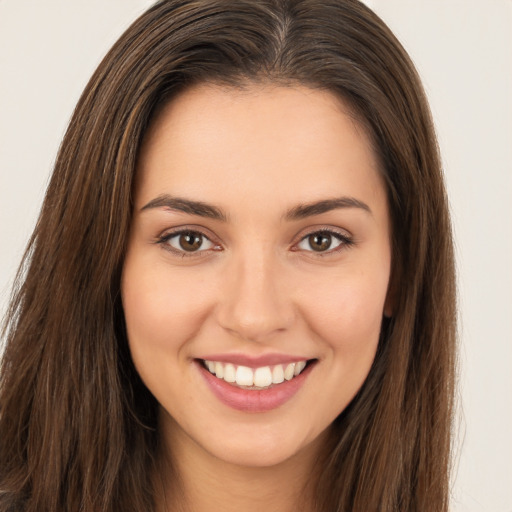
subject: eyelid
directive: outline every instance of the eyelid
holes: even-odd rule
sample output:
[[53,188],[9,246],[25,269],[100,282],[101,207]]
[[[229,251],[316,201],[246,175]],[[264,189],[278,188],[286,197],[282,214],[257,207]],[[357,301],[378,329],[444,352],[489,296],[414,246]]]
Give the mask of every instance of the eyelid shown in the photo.
[[[181,257],[204,257],[213,251],[223,251],[222,244],[217,237],[201,226],[193,225],[184,225],[166,230],[156,237],[155,243],[160,244],[164,249]],[[335,254],[354,245],[355,243],[353,236],[345,229],[329,226],[313,226],[296,236],[296,240],[289,249],[294,252],[303,252],[316,257],[323,257]],[[196,251],[188,251],[177,249],[166,242],[170,239],[183,233],[198,233],[212,243],[215,247]],[[326,233],[334,237],[341,242],[340,244],[333,249],[329,249],[325,251],[304,250],[297,246],[308,237],[318,233]]]
[[[216,237],[209,233],[209,231],[197,225],[186,225],[166,230],[156,237],[155,243],[160,244],[162,248],[181,257],[203,257],[208,255],[212,251],[217,251],[222,250]],[[187,251],[178,249],[167,243],[170,239],[185,233],[197,233],[212,243],[214,247],[195,251]]]
[[[347,230],[330,226],[315,226],[306,230],[306,232],[301,232],[297,240],[292,246],[291,250],[297,252],[302,251],[316,257],[323,257],[335,254],[354,245],[355,243],[353,236]],[[311,235],[319,234],[322,233],[326,233],[332,236],[341,242],[339,245],[332,249],[329,249],[325,251],[304,250],[298,247],[298,245]]]

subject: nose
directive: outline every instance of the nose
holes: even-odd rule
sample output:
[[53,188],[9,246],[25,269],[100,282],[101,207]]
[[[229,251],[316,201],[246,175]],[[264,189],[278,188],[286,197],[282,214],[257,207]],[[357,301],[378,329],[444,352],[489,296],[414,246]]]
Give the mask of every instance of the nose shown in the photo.
[[291,291],[287,285],[282,266],[271,255],[261,253],[238,258],[234,260],[227,271],[228,275],[224,281],[217,309],[217,319],[222,328],[241,339],[248,341],[265,342],[280,332],[290,329],[295,316]]

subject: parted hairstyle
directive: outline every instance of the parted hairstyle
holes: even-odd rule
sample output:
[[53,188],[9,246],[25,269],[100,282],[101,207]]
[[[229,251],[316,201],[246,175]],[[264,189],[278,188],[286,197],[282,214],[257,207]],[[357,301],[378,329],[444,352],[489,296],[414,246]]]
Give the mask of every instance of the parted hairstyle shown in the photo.
[[158,404],[139,378],[129,353],[120,294],[120,277],[131,223],[133,185],[141,141],[155,113],[181,90],[201,82],[235,87],[253,84],[301,85],[332,92],[348,104],[371,139],[386,186],[392,226],[392,318],[384,319],[375,361],[361,390],[334,422],[328,453],[316,476],[316,508],[318,512],[440,512],[448,509],[456,334],[454,269],[451,228],[436,139],[425,95],[411,60],[389,29],[373,12],[356,0],[160,0],[130,26],[104,58],[82,94],[60,148],[40,216],[21,265],[4,327],[5,346],[0,375],[0,512],[135,512],[155,510],[153,473],[161,444],[157,427]]

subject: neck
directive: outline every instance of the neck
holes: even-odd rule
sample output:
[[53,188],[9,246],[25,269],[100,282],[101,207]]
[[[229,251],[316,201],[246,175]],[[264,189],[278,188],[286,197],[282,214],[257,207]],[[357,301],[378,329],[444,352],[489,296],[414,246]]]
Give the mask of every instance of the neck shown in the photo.
[[319,440],[283,462],[272,466],[258,467],[247,467],[224,461],[206,451],[182,431],[173,429],[173,440],[165,448],[167,462],[172,461],[172,469],[170,463],[163,464],[164,469],[158,478],[161,483],[161,492],[158,498],[158,512],[245,512],[313,512],[313,480],[320,447],[325,439]]

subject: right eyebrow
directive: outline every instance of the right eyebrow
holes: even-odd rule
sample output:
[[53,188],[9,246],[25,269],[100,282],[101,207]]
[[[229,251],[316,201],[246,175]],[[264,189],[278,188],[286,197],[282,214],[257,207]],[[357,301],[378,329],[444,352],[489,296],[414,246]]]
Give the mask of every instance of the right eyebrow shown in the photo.
[[199,201],[195,201],[173,196],[166,194],[164,194],[157,197],[142,207],[140,211],[143,211],[156,208],[165,208],[190,214],[222,221],[227,222],[228,217],[221,209],[213,205]]

